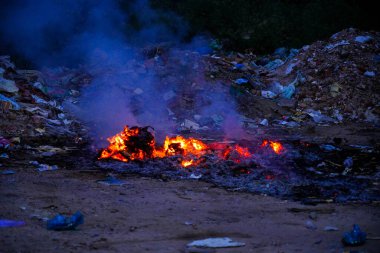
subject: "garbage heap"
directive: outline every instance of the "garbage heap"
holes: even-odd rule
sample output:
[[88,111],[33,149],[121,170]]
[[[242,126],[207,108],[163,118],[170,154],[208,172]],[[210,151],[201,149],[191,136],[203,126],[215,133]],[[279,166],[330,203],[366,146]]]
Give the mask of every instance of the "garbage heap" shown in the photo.
[[[311,44],[298,49],[277,48],[273,54],[259,57],[251,53],[244,54],[238,53],[232,53],[220,56],[214,55],[209,58],[208,76],[212,79],[216,78],[224,80],[230,84],[236,94],[244,94],[245,98],[243,104],[249,104],[248,96],[256,103],[259,96],[272,101],[280,108],[274,110],[283,110],[286,120],[281,123],[289,127],[298,126],[306,121],[319,124],[330,124],[346,122],[367,122],[378,126],[380,109],[379,105],[380,59],[380,32],[365,32],[351,28],[332,35],[329,39]],[[250,107],[256,107],[251,102]]]
[[80,143],[87,130],[82,127],[80,123],[67,114],[63,109],[61,102],[51,98],[48,94],[49,91],[44,78],[40,71],[32,70],[17,70],[11,61],[9,56],[0,56],[0,103],[1,107],[0,122],[0,135],[2,148],[10,144],[18,145],[18,144],[47,145],[51,145],[61,143]]

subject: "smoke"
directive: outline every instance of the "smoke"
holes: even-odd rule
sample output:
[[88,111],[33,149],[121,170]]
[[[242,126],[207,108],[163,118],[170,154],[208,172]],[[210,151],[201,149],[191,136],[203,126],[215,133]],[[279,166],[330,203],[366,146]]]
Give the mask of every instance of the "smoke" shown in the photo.
[[[82,120],[91,123],[95,136],[107,137],[120,131],[124,125],[151,125],[162,135],[175,131],[176,124],[168,116],[169,100],[164,99],[164,94],[173,90],[178,95],[191,88],[193,83],[205,85],[203,69],[198,65],[200,60],[188,54],[184,55],[169,49],[165,56],[156,53],[154,58],[142,58],[140,48],[159,43],[170,42],[170,47],[199,52],[203,54],[211,52],[206,38],[201,36],[196,37],[189,43],[182,43],[188,32],[188,23],[172,13],[154,10],[150,6],[148,0],[123,1],[109,0],[16,0],[4,5],[0,11],[2,19],[0,26],[1,43],[11,47],[15,52],[40,67],[47,66],[83,66],[92,77],[92,83],[81,90],[80,102],[78,106],[68,103],[63,104]],[[212,104],[201,109],[203,116],[221,115],[224,120],[223,127],[228,137],[241,136],[238,113],[236,113],[234,104],[227,100],[219,93],[211,98]],[[176,63],[166,64],[174,57]],[[154,68],[146,67],[153,64]]]

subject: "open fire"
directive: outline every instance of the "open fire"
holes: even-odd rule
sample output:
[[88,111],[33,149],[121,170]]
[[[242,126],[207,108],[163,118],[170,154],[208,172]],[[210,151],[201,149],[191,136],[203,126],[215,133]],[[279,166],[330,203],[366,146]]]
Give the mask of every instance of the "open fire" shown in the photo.
[[[208,154],[213,154],[224,160],[230,160],[236,163],[240,163],[245,160],[252,158],[253,154],[247,147],[243,147],[237,144],[233,145],[222,143],[211,143],[207,144],[200,140],[193,138],[186,138],[182,136],[171,137],[167,136],[162,146],[157,146],[152,131],[153,129],[149,127],[131,127],[125,126],[124,130],[112,137],[108,138],[109,146],[102,150],[98,159],[113,159],[125,162],[129,162],[133,160],[142,160],[156,158],[160,158],[172,156],[178,156],[182,167],[186,167],[199,165],[202,161],[204,156]],[[284,149],[280,142],[264,140],[259,148],[269,147],[277,154],[283,153]]]

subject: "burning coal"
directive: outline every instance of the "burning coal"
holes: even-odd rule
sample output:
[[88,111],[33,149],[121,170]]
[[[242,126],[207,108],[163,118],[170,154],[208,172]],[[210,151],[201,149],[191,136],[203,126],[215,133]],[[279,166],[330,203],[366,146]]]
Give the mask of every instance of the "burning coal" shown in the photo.
[[[230,160],[236,163],[241,163],[242,161],[249,160],[254,156],[247,147],[243,147],[237,144],[233,145],[229,145],[225,143],[213,143],[207,144],[200,140],[193,138],[186,138],[182,136],[171,137],[167,136],[164,142],[163,146],[157,146],[155,140],[152,127],[131,127],[125,126],[124,130],[112,137],[108,138],[109,146],[102,150],[98,159],[113,159],[125,162],[129,162],[133,160],[142,160],[156,158],[161,158],[173,156],[178,156],[182,167],[186,167],[199,165],[202,161],[204,156],[210,154],[216,155],[223,160]],[[273,141],[264,140],[261,146],[263,148],[268,146],[277,154],[283,153],[284,149],[281,143]]]

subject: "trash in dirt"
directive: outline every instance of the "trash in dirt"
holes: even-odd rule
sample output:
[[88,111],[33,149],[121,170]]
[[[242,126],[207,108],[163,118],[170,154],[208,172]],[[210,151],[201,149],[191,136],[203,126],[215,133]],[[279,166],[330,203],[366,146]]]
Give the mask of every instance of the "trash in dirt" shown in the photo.
[[322,114],[321,111],[318,110],[318,111],[311,109],[307,109],[306,112],[313,120],[316,123],[330,123],[336,121],[332,118]]
[[365,43],[371,41],[373,38],[370,36],[357,36],[356,38],[355,36],[355,41],[361,43]]
[[337,227],[331,226],[325,226],[324,229],[324,231],[338,231],[339,229]]
[[289,54],[286,59],[287,60],[293,59],[294,57],[298,55],[299,51],[298,49],[292,48],[291,50],[290,48]]
[[7,170],[1,170],[0,173],[2,175],[11,175],[17,173],[13,170],[9,170],[11,169]]
[[233,67],[233,69],[235,69],[240,70],[245,68],[245,65],[240,63],[235,63]]
[[112,176],[107,176],[105,179],[101,180],[97,180],[98,183],[110,186],[121,186],[125,184],[126,184],[126,182],[122,180],[120,180]]
[[1,136],[0,137],[0,148],[6,149],[10,146],[11,142],[7,139]]
[[197,174],[191,173],[189,177],[191,179],[200,179],[202,176],[202,174]]
[[344,160],[343,164],[345,167],[346,168],[351,168],[353,165],[353,159],[352,157],[348,157]]
[[9,98],[1,94],[0,95],[1,108],[8,109],[19,110],[21,108],[19,104],[11,98]]
[[289,75],[293,70],[293,68],[298,64],[296,63],[290,63],[287,67],[284,73],[285,75]]
[[359,246],[365,243],[366,239],[366,233],[362,231],[361,230],[359,226],[360,225],[354,224],[352,230],[348,232],[345,232],[343,236],[342,241],[346,246]]
[[248,80],[244,78],[238,78],[240,79],[236,79],[234,82],[237,84],[239,84],[239,85],[248,83]]
[[349,45],[351,44],[346,40],[343,40],[334,44],[330,44],[325,47],[325,49],[330,50],[340,46]]
[[334,83],[330,86],[330,95],[333,97],[335,97],[339,95],[342,88],[339,84],[339,83],[336,82]]
[[197,240],[187,244],[187,247],[196,247],[215,248],[219,248],[236,247],[240,247],[245,246],[245,243],[234,241],[230,238],[226,237],[222,238],[209,238],[202,240]]
[[19,90],[19,88],[18,88],[13,80],[9,80],[2,77],[0,77],[0,91],[2,91],[10,93],[17,93]]
[[267,70],[274,70],[283,65],[284,63],[285,62],[280,59],[277,59],[268,63],[264,66]]
[[36,169],[40,172],[49,171],[53,171],[58,170],[58,166],[56,165],[55,165],[39,164],[39,167]]
[[275,93],[271,91],[266,91],[264,90],[262,91],[261,92],[262,97],[267,98],[271,98],[269,99],[274,98],[278,95],[276,94]]
[[31,95],[35,102],[39,104],[47,104],[49,103],[45,100],[35,95]]
[[24,226],[26,223],[24,221],[20,221],[4,219],[0,219],[0,228],[11,227],[17,227]]
[[366,71],[365,73],[364,71],[364,76],[371,77],[375,77],[376,73],[375,75],[375,72],[371,71]]
[[163,98],[166,102],[167,101],[175,97],[176,95],[176,93],[172,90],[169,91],[163,94]]
[[282,93],[281,91],[281,96],[284,98],[288,99],[292,99],[291,98],[293,95],[295,91],[295,85],[292,83],[290,84],[289,85],[284,87]]
[[9,155],[6,153],[1,153],[0,156],[1,159],[9,159]]
[[79,225],[83,224],[84,222],[84,218],[83,214],[79,211],[78,211],[70,217],[66,217],[60,214],[57,215],[53,218],[47,221],[47,229],[50,230],[54,230],[58,231],[63,230],[73,230]]
[[186,119],[185,120],[181,125],[183,127],[187,129],[199,130],[200,126],[199,124],[190,120]]
[[332,145],[328,144],[324,144],[320,145],[320,147],[322,150],[330,152],[331,151],[339,151],[340,149]]
[[316,230],[317,228],[317,227],[313,222],[312,220],[307,220],[305,223],[305,227],[311,230]]
[[269,125],[267,124],[269,124],[267,119],[262,119],[264,120],[260,121],[260,125],[267,126]]
[[336,109],[333,111],[333,115],[332,116],[340,122],[343,121],[343,115],[338,111],[340,110]]
[[48,92],[48,89],[39,82],[35,82],[33,85],[33,87],[37,88],[38,89],[45,94],[49,93]]

